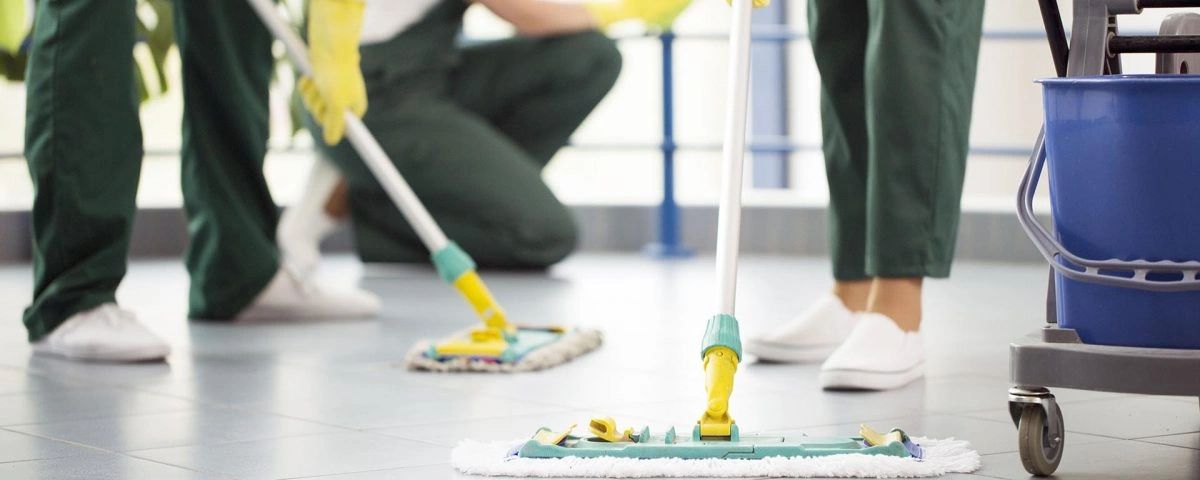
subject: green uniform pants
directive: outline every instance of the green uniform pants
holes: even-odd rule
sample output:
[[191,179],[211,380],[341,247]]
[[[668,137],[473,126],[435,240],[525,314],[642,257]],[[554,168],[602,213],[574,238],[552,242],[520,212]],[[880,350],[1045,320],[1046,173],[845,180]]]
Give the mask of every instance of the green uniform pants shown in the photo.
[[[71,315],[114,300],[115,291],[124,274],[143,152],[132,56],[135,34],[134,0],[39,0],[28,68],[25,152],[36,193],[32,212],[34,247],[34,299],[23,315],[31,341],[46,335]],[[263,288],[279,268],[273,232],[278,213],[270,197],[261,169],[268,133],[267,90],[273,64],[270,38],[244,0],[176,1],[174,19],[182,65],[184,99],[182,171],[184,197],[191,237],[186,263],[191,276],[190,315],[194,318],[226,319],[238,313]]]
[[[466,2],[447,0],[430,12],[422,21],[388,41],[363,47],[363,65],[370,103],[364,121],[442,228],[483,267],[542,268],[563,259],[576,245],[577,231],[571,212],[559,202],[541,178],[541,171],[613,85],[620,68],[620,56],[612,40],[595,31],[541,39],[517,38],[462,47],[455,43]],[[346,141],[327,152],[347,176],[356,243],[362,259],[371,262],[428,262],[429,253]]]
[[968,144],[970,119],[984,4],[983,0],[809,0],[810,36],[821,79],[821,104],[824,150],[830,195],[830,231],[834,277],[840,280],[856,280],[874,277],[948,277],[955,244]]

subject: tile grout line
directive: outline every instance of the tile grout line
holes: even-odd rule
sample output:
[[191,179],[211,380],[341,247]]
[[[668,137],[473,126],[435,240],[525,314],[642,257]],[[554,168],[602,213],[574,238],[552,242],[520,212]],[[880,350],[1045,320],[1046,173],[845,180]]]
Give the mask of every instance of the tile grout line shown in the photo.
[[[219,472],[211,472],[192,468],[184,466],[171,464],[151,459],[138,457],[125,452],[107,449],[95,446],[77,442],[24,432],[13,432],[16,433],[26,435],[33,437],[57,442],[101,453],[105,453],[149,462],[180,469],[206,474],[213,474],[228,478],[235,478]],[[25,460],[29,462],[36,461],[55,460],[53,459],[40,459],[36,460]],[[0,428],[7,431],[13,431],[4,428]],[[60,458],[71,458],[69,457],[57,457]],[[7,462],[10,463],[21,463],[19,462]]]
[[1180,432],[1159,435],[1155,435],[1143,437],[1139,437],[1130,439],[1128,440],[1146,440],[1150,439],[1166,437],[1183,435],[1187,435],[1196,433],[1200,433],[1200,430]]
[[341,472],[333,474],[325,475],[290,477],[284,477],[276,480],[295,480],[318,479],[336,476],[358,474],[378,472],[400,471],[412,469],[443,465],[452,467],[451,463],[448,462],[444,463],[435,463],[419,465],[414,465],[405,467],[387,468],[363,470],[357,471]]
[[17,427],[22,427],[40,425],[49,425],[58,423],[62,423],[84,421],[91,421],[107,419],[121,419],[147,415],[177,413],[191,411],[191,408],[184,408],[180,409],[171,409],[155,412],[146,412],[123,414],[103,416],[92,416],[73,418],[65,420],[56,420],[50,421],[0,425],[0,429],[9,429]]

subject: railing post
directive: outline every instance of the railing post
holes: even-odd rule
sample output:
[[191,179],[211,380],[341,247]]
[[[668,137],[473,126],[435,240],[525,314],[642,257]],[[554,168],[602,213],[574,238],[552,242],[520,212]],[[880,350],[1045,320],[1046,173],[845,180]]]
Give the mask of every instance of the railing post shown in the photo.
[[643,248],[646,253],[657,258],[679,258],[692,256],[693,252],[682,244],[680,233],[680,211],[675,199],[674,186],[675,181],[674,160],[677,147],[674,136],[674,120],[673,61],[673,47],[675,36],[671,31],[665,31],[660,36],[662,51],[662,106],[663,134],[661,146],[663,161],[663,190],[662,199],[658,209],[658,241]]

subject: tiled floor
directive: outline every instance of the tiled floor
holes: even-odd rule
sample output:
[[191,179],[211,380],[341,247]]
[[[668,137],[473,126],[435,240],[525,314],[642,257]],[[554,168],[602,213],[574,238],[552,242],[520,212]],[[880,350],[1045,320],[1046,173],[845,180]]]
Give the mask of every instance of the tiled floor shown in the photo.
[[[513,316],[528,323],[567,322],[603,328],[607,336],[603,349],[552,371],[519,375],[433,375],[407,372],[397,363],[415,339],[446,333],[472,322],[470,314],[427,268],[362,269],[348,258],[334,259],[321,272],[328,280],[363,283],[384,297],[386,311],[378,321],[237,325],[184,322],[186,275],[178,262],[140,262],[133,267],[119,298],[177,347],[168,364],[94,365],[31,356],[18,320],[30,290],[28,267],[0,268],[0,444],[0,478],[245,479],[316,478],[340,480],[457,478],[448,463],[450,450],[461,438],[508,439],[529,435],[539,425],[561,426],[599,413],[650,426],[689,425],[700,412],[703,387],[695,348],[713,304],[711,259],[663,263],[632,255],[580,254],[547,274],[487,272],[485,277]],[[816,386],[816,367],[749,364],[739,371],[732,409],[744,431],[848,435],[864,420],[881,427],[900,426],[919,435],[968,438],[984,456],[984,468],[975,475],[954,478],[1026,478],[1016,453],[1016,432],[1006,414],[1007,341],[1039,327],[1045,270],[1036,265],[961,264],[952,280],[929,282],[926,326],[930,376],[900,391],[881,393],[824,393]],[[1200,478],[1200,411],[1195,398],[1160,398],[1058,390],[1069,432],[1060,478]],[[788,318],[827,287],[827,266],[819,259],[752,257],[742,264],[739,312],[745,334],[753,334]]]

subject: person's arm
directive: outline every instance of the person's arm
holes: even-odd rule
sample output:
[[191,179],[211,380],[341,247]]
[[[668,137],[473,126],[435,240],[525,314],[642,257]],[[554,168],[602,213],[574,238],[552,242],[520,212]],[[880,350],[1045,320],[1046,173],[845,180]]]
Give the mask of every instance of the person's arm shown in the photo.
[[368,106],[364,82],[360,69],[359,39],[361,32],[365,5],[364,0],[311,0],[308,4],[307,29],[309,48],[309,58],[312,65],[312,73],[301,78],[297,86],[303,101],[315,120],[323,128],[323,140],[331,146],[341,141],[345,129],[344,112],[348,109],[361,118]]
[[653,28],[667,29],[677,16],[690,4],[691,0],[587,0],[582,3],[564,3],[553,0],[475,0],[505,20],[513,24],[521,35],[544,36],[570,33],[595,28],[605,29],[612,24],[626,20],[640,20]]
[[582,3],[566,3],[550,0],[474,0],[485,6],[495,14],[514,26],[519,34],[529,36],[545,36],[565,34],[597,28],[598,24],[595,18]]

